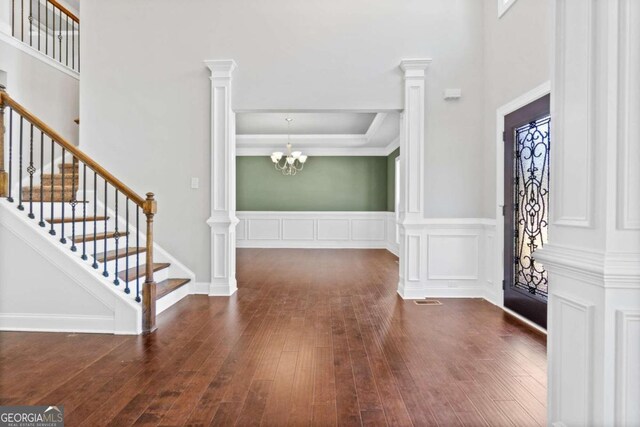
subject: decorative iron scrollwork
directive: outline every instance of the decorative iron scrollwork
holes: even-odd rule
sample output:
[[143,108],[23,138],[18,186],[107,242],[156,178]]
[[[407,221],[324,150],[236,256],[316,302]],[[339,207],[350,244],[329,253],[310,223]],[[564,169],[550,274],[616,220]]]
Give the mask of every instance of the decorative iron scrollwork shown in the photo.
[[548,297],[548,282],[547,273],[542,264],[535,260],[534,254],[535,250],[543,246],[547,241],[547,234],[549,207],[549,162],[550,140],[550,118],[548,116],[516,129],[515,134],[516,151],[514,165],[514,197],[515,203],[514,216],[516,228],[515,237],[514,278],[514,287],[546,301]]

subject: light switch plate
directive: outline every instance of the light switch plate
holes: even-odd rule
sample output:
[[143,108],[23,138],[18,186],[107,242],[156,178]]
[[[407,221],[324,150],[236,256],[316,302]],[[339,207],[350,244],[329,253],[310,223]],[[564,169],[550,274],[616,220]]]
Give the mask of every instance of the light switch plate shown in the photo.
[[191,188],[194,189],[198,189],[199,187],[199,178],[195,177],[192,177],[191,180]]
[[461,89],[457,88],[450,88],[444,90],[444,98],[445,100],[450,99],[457,99],[461,98]]

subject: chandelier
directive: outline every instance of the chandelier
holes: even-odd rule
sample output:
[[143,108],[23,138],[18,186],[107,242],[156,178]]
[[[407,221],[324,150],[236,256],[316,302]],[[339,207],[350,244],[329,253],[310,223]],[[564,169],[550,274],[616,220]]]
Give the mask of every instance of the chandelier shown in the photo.
[[277,171],[281,171],[283,175],[291,176],[295,175],[302,170],[307,159],[307,155],[303,155],[301,151],[292,151],[292,146],[290,142],[290,126],[293,119],[291,118],[286,118],[288,131],[287,136],[287,153],[285,157],[283,152],[273,152],[271,155],[271,159]]

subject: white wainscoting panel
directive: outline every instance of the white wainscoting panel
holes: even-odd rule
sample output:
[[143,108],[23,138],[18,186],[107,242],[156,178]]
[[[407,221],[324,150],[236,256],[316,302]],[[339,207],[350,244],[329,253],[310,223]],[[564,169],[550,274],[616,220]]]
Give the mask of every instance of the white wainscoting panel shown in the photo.
[[351,229],[352,239],[357,240],[365,240],[384,241],[386,233],[385,218],[379,219],[357,219],[352,221],[351,223],[352,231]]
[[457,234],[429,234],[427,243],[428,251],[428,280],[478,280],[479,262],[479,234]]
[[280,240],[280,235],[281,221],[278,219],[254,219],[248,222],[248,239],[253,240]]
[[568,425],[592,425],[591,413],[592,401],[592,338],[594,334],[593,322],[595,309],[594,305],[587,302],[579,301],[571,297],[557,294],[550,294],[551,323],[549,328],[551,341],[550,352],[555,352],[554,362],[550,366],[550,374],[556,379],[554,388],[550,392],[552,399],[556,399],[556,403],[550,422],[560,421]]
[[350,234],[349,229],[350,223],[350,219],[325,219],[319,218],[316,220],[318,230],[317,235],[317,240],[330,241],[345,241],[350,240]]
[[282,239],[285,240],[314,240],[315,236],[315,221],[312,219],[282,219],[283,230]]
[[[239,219],[237,234],[237,247],[286,248],[387,248],[390,241],[395,241],[395,229],[388,230],[388,219],[394,217],[392,212],[295,212],[285,211],[279,212],[273,211],[263,212],[244,211],[236,213]],[[393,233],[392,237],[387,235]]]
[[[559,225],[579,227],[590,227],[592,220],[592,201],[594,188],[591,184],[594,171],[593,165],[594,117],[595,112],[594,73],[595,50],[594,11],[595,0],[558,0],[555,4],[557,14],[562,17],[571,14],[573,25],[562,25],[556,28],[556,56],[564,59],[555,66],[555,107],[551,107],[556,116],[552,130],[552,140],[562,140],[562,144],[552,144],[551,152],[554,168],[552,173],[557,183],[552,193],[553,201],[554,222]],[[572,100],[568,106],[566,100]]]
[[616,352],[617,356],[616,365],[616,392],[615,419],[616,425],[625,426],[640,425],[640,406],[637,401],[640,396],[640,344],[640,311],[634,311],[618,310],[616,314]]
[[423,287],[424,291],[423,297],[468,297],[487,298],[488,287],[487,282],[492,276],[492,269],[487,267],[494,262],[491,255],[485,253],[484,249],[487,245],[488,236],[493,236],[495,232],[495,221],[491,220],[475,218],[435,218],[424,220],[423,229],[423,254],[421,264],[425,271]]

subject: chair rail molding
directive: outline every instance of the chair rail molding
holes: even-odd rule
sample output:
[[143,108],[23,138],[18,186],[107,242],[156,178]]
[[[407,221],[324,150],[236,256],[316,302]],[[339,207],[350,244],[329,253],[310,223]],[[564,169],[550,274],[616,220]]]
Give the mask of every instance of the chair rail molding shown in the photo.
[[229,296],[236,292],[237,284],[235,275],[236,267],[235,253],[236,249],[236,226],[238,222],[235,210],[236,206],[235,125],[235,115],[232,109],[232,74],[236,67],[235,61],[231,59],[225,60],[210,60],[204,61],[211,74],[211,215],[207,222],[211,229],[211,280],[209,295]]
[[421,266],[421,260],[424,256],[421,220],[424,218],[424,157],[425,135],[425,73],[432,59],[426,58],[418,59],[403,59],[399,65],[404,75],[404,109],[400,116],[400,213],[399,217],[400,231],[399,257],[400,261],[398,292],[403,298],[424,298],[423,283],[426,271]]

